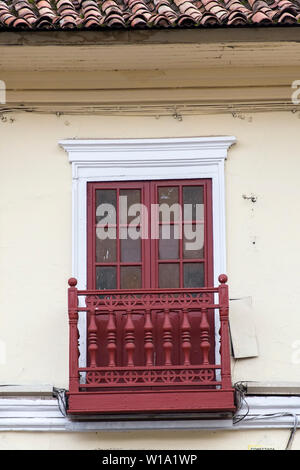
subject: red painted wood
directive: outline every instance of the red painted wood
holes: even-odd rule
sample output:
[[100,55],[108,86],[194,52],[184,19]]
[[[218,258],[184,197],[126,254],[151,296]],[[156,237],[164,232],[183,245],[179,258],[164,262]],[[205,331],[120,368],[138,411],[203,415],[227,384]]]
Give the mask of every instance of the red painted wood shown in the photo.
[[228,279],[226,275],[223,274],[218,277],[220,283],[219,290],[220,316],[221,328],[220,327],[221,349],[222,367],[221,369],[223,385],[224,389],[228,389],[231,388],[230,356],[229,328],[229,324],[228,320],[229,316],[229,303],[228,286],[226,283]]
[[[185,263],[199,262],[202,261],[205,267],[205,286],[213,286],[213,254],[212,211],[212,189],[211,180],[200,179],[202,180],[163,180],[150,182],[151,191],[150,195],[150,199],[154,204],[158,204],[158,192],[160,187],[177,187],[179,192],[179,202],[183,210],[183,186],[202,186],[204,195],[204,223],[205,227],[204,234],[204,259],[183,259],[183,239],[179,241],[179,258],[171,260],[159,260],[159,240],[155,239],[151,240],[152,275],[151,284],[155,288],[159,287],[159,265],[166,263],[180,263],[180,287],[183,287],[183,268]],[[174,318],[171,312],[170,317],[172,325],[173,341],[172,356],[175,361],[179,355],[183,359],[184,352],[180,346],[180,335],[181,337],[180,324],[183,318]],[[212,311],[209,315],[210,331],[210,342],[211,346],[210,351],[210,362],[214,362],[215,345],[214,324],[214,315]],[[199,336],[200,312],[193,312],[191,333],[194,339]],[[194,347],[191,352],[193,361],[197,361],[201,352],[200,348]],[[156,330],[157,337],[161,333],[157,325]],[[163,352],[158,349],[157,353],[160,357]]]
[[200,329],[201,333],[200,338],[200,348],[201,346],[203,361],[202,359],[203,364],[209,364],[209,351],[211,346],[210,343],[209,338],[210,340],[210,335],[209,331],[210,327],[207,318],[207,314],[206,309],[202,309],[201,312],[201,318]]
[[165,308],[164,311],[163,335],[163,346],[165,354],[165,362],[164,360],[165,365],[170,365],[172,364],[171,357],[172,348],[173,344],[172,337],[172,330],[171,332],[172,327],[169,316],[170,312],[168,308]]
[[117,347],[116,340],[116,325],[113,311],[109,311],[109,318],[107,326],[107,347],[109,354],[109,360],[108,364],[111,368],[116,366],[116,351]]
[[[87,198],[87,205],[88,219],[87,223],[88,257],[87,267],[88,277],[87,284],[89,289],[94,289],[96,285],[95,274],[95,265],[104,266],[109,265],[117,267],[117,284],[120,289],[120,265],[141,265],[143,274],[142,287],[159,287],[158,282],[158,267],[159,263],[170,263],[179,262],[181,267],[180,270],[181,287],[183,287],[183,267],[184,263],[203,262],[205,267],[205,287],[213,286],[213,235],[212,212],[212,184],[210,179],[199,179],[197,180],[164,180],[148,182],[118,182],[96,183],[88,183]],[[184,259],[182,246],[183,244],[183,238],[180,243],[180,255],[178,260],[159,260],[158,253],[158,239],[152,239],[150,235],[151,219],[151,204],[158,204],[158,188],[168,186],[172,187],[176,185],[179,189],[179,201],[182,206],[182,192],[184,186],[199,186],[203,187],[204,193],[204,223],[205,227],[204,236],[205,240],[204,247],[205,255],[203,259]],[[148,223],[142,224],[142,230],[147,233],[148,237],[142,241],[142,259],[141,263],[122,263],[120,260],[120,241],[117,235],[117,261],[112,263],[96,263],[95,252],[95,222],[96,200],[95,195],[97,189],[112,189],[116,190],[118,196],[121,189],[139,189],[141,192],[141,201],[148,209]],[[117,196],[117,229],[118,227],[119,198]]]
[[134,325],[132,319],[132,313],[130,309],[128,309],[127,312],[127,319],[125,327],[125,348],[127,352],[127,365],[130,366],[134,366],[133,353],[134,355],[135,345],[135,334]]
[[[107,412],[176,410],[180,411],[195,410],[234,410],[234,404],[230,373],[230,357],[228,327],[228,295],[227,276],[219,276],[220,286],[215,288],[160,290],[162,289],[143,289],[130,292],[125,290],[101,291],[82,291],[76,289],[76,279],[69,280],[70,366],[69,413],[103,413]],[[217,364],[209,361],[210,341],[208,315],[209,310],[219,311],[221,326],[221,363]],[[79,312],[89,314],[88,345],[90,356],[89,366],[78,369],[78,336],[77,325]],[[100,345],[97,338],[96,317],[103,318],[106,326],[101,337],[101,343],[107,344],[108,353],[99,361],[95,352]],[[173,343],[174,329],[169,317],[171,313],[181,318],[180,336],[176,339],[183,354],[176,356],[173,352]],[[118,338],[116,325],[118,320],[123,322],[124,342],[120,341],[124,350],[121,360],[115,355]],[[190,335],[191,325],[190,318],[200,310],[201,314],[199,334],[195,339]],[[158,338],[153,335],[155,324],[159,317],[161,334]],[[133,320],[135,316],[139,317],[139,322],[143,324],[143,332],[141,336]],[[201,354],[196,356],[190,355],[190,351],[196,344],[200,344]],[[85,296],[86,306],[79,307],[78,297]],[[159,363],[156,358],[160,349],[164,350],[163,360]],[[144,354],[136,361],[135,349],[143,350]],[[86,383],[79,383],[79,372],[86,377]],[[218,297],[217,303],[214,296]],[[172,399],[176,401],[168,403]]]
[[[142,287],[150,287],[150,253],[147,247],[148,242],[147,238],[142,240],[141,255],[141,262],[137,262],[133,263],[127,262],[122,263],[120,258],[119,217],[119,198],[120,190],[136,189],[141,191],[141,203],[148,207],[150,204],[148,183],[144,182],[104,182],[100,183],[88,183],[87,186],[87,285],[89,289],[96,289],[96,266],[115,266],[117,270],[117,288],[120,289],[120,267],[136,265],[141,266],[142,270]],[[95,251],[96,241],[96,225],[95,221],[96,207],[96,191],[99,189],[112,189],[117,191],[117,222],[116,226],[117,244],[117,260],[113,262],[96,263],[96,255]],[[148,223],[142,224],[142,230],[147,229]],[[128,226],[125,223],[124,227]]]
[[204,259],[184,259],[182,246],[183,244],[183,238],[179,246],[180,250],[180,257],[176,260],[159,260],[158,249],[158,239],[150,240],[151,248],[152,271],[151,286],[154,287],[159,287],[158,276],[158,267],[160,263],[180,263],[180,287],[183,287],[183,267],[184,263],[203,261],[205,266],[205,287],[212,286],[213,284],[213,234],[212,211],[212,183],[210,179],[200,179],[194,180],[162,180],[150,182],[150,199],[153,204],[158,204],[158,190],[162,187],[179,187],[179,202],[182,206],[183,202],[182,193],[184,186],[202,186],[204,191],[204,223],[205,227],[204,236],[204,250],[205,254]]
[[90,360],[90,366],[92,367],[96,367],[97,365],[96,358],[98,347],[98,342],[97,327],[95,319],[95,308],[91,307],[88,312],[89,314],[88,336],[88,349]]
[[182,347],[184,358],[184,365],[188,366],[190,365],[190,361],[191,341],[191,336],[190,332],[191,328],[189,320],[188,309],[183,309],[183,318],[181,327],[182,337]]
[[70,278],[68,282],[69,286],[68,293],[68,305],[69,327],[69,392],[77,392],[79,389],[79,383],[78,360],[79,356],[78,341],[79,336],[78,329],[78,304],[77,287],[76,289],[77,281],[75,278]]
[[[88,291],[76,290],[76,280],[70,280],[69,298],[70,348],[70,376],[69,413],[96,413],[132,411],[202,410],[213,411],[234,409],[233,393],[230,375],[230,356],[228,326],[228,297],[227,276],[219,276],[220,286],[213,288],[212,180],[172,180],[151,182],[88,183],[88,226],[87,230],[88,250]],[[204,197],[204,253],[201,259],[185,259],[183,253],[183,240],[179,241],[179,258],[170,260],[159,260],[158,240],[150,237],[150,229],[152,219],[151,204],[157,204],[159,187],[177,186],[179,194],[179,203],[183,204],[183,186],[202,186]],[[142,203],[148,207],[148,220],[143,213],[142,231],[148,235],[141,243],[141,262],[123,262],[121,258],[121,241],[117,234],[116,262],[96,262],[96,189],[114,189],[119,197],[121,189],[139,189]],[[158,275],[159,265],[165,263],[179,263],[180,288],[160,289]],[[77,325],[79,312],[87,315],[88,333],[87,343],[88,355],[87,367],[78,369],[78,334]],[[204,287],[184,288],[184,264],[196,262],[204,264]],[[142,288],[134,290],[120,289],[122,266],[140,266],[142,270]],[[116,289],[100,291],[96,289],[96,266],[116,266]],[[215,364],[214,316],[216,310],[220,316],[220,340],[221,364]],[[78,307],[78,299],[82,295],[86,300],[86,307]],[[79,373],[86,379],[84,384],[79,383]],[[119,198],[117,197],[117,217],[119,212]],[[118,218],[115,225],[118,235]]]
[[[205,269],[205,286],[213,286],[213,256],[212,247],[213,243],[212,228],[212,209],[211,180],[202,179],[200,180],[172,180],[149,182],[140,182],[88,183],[88,222],[87,226],[88,252],[88,288],[95,289],[96,283],[96,266],[115,266],[117,271],[117,290],[120,289],[120,271],[122,266],[140,265],[142,270],[142,288],[159,288],[158,277],[158,265],[165,263],[180,263],[180,285],[183,286],[183,267],[185,263],[203,262]],[[203,186],[204,200],[204,214],[205,234],[204,259],[183,259],[183,239],[179,244],[180,251],[178,260],[158,260],[158,240],[150,237],[151,219],[151,204],[158,204],[158,191],[160,187],[177,186],[179,191],[179,202],[183,204],[183,186]],[[100,263],[96,261],[95,217],[96,209],[96,193],[97,189],[114,189],[118,197],[121,190],[139,189],[141,193],[141,201],[148,209],[148,221],[142,224],[142,232],[147,234],[148,238],[142,240],[141,263],[122,263],[120,253],[120,241],[117,229],[117,258],[115,262]],[[132,361],[136,364],[142,364],[146,354],[150,362],[151,350],[150,331],[146,331],[143,319],[140,315],[131,315],[136,335],[140,337],[147,335],[147,350],[138,343],[130,356]],[[171,362],[176,362],[183,359],[186,354],[181,347],[181,333],[182,313],[170,311],[169,319],[171,324],[172,348],[168,347],[171,352]],[[98,363],[105,364],[107,353],[112,354],[112,344],[105,335],[103,330],[107,328],[108,317],[100,317],[95,318],[100,343],[96,353]],[[165,347],[156,340],[164,333],[163,326],[165,319],[159,312],[153,312],[152,339],[155,343],[155,353],[156,363],[163,364],[165,359]],[[125,319],[120,315],[116,315],[116,364],[125,365],[127,360],[125,332]],[[210,338],[209,362],[214,363],[215,340],[214,335],[214,315],[212,310],[208,315]],[[200,312],[193,312],[190,319],[191,325],[191,337],[194,343],[200,334],[199,325],[201,318]],[[201,353],[200,346],[196,346],[191,349],[191,361],[195,362]],[[117,217],[119,213],[119,200],[117,196]],[[89,350],[87,358],[90,362]],[[116,228],[119,226],[117,218]],[[185,346],[189,346],[186,341]]]
[[135,412],[139,413],[146,412],[185,412],[196,411],[203,412],[212,411],[210,412],[225,411],[232,412],[235,410],[233,390],[229,391],[212,391],[197,392],[197,391],[152,392],[138,392],[134,391],[119,393],[98,394],[96,393],[91,395],[87,392],[69,394],[69,414],[80,414],[115,413],[126,413]]
[[152,366],[153,364],[153,354],[154,350],[153,337],[153,326],[151,316],[151,311],[149,303],[146,298],[145,303],[145,315],[144,336],[145,347],[146,361],[146,365],[148,366]]

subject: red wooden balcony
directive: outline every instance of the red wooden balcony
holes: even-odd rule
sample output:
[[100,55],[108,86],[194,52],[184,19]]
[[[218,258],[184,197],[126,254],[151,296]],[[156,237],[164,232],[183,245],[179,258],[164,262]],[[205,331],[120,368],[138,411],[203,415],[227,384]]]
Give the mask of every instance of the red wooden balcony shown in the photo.
[[[86,414],[160,412],[217,412],[234,410],[234,396],[231,382],[228,322],[228,294],[227,277],[221,274],[219,287],[213,288],[185,289],[142,289],[134,291],[123,290],[105,291],[83,291],[76,288],[76,279],[69,279],[70,372],[68,400],[68,413],[73,414]],[[78,342],[79,337],[78,326],[79,315],[86,315],[87,327],[87,358],[86,367],[79,367],[78,362],[79,355]]]

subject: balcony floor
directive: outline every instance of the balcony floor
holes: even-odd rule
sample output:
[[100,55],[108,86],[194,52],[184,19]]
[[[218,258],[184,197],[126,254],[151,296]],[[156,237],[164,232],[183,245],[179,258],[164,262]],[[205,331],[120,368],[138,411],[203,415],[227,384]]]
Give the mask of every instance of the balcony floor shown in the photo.
[[106,393],[100,392],[87,392],[69,393],[68,397],[69,405],[68,414],[87,413],[85,414],[105,413],[162,412],[199,412],[203,411],[208,412],[226,411],[231,412],[235,411],[234,398],[234,389],[228,390],[219,390],[197,391],[193,390],[177,391],[142,391],[110,392]]

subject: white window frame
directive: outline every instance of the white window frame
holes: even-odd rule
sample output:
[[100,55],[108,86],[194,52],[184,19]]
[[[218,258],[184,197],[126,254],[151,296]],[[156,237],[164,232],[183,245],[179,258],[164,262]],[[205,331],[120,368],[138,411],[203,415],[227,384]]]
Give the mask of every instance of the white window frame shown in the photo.
[[[226,244],[224,164],[229,147],[236,142],[236,138],[232,136],[211,137],[171,138],[156,139],[74,140],[63,140],[58,143],[68,152],[69,161],[72,165],[72,276],[78,280],[78,289],[85,290],[87,285],[87,182],[123,181],[212,178],[213,232],[214,284],[218,285],[218,275],[226,272]],[[80,316],[78,326],[80,335],[79,344],[80,353],[79,362],[80,367],[86,367],[86,325],[85,316]],[[219,356],[219,346],[216,340],[216,360]],[[216,316],[216,331],[219,331],[219,320]]]

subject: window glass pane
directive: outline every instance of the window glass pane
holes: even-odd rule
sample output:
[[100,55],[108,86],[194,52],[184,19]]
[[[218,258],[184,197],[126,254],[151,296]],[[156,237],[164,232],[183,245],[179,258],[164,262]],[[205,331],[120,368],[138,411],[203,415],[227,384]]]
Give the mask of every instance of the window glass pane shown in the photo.
[[160,226],[159,253],[159,259],[179,259],[179,242],[178,238],[179,234],[178,235],[179,225],[175,227],[173,225],[166,225]]
[[111,223],[116,224],[116,197],[117,195],[116,190],[106,189],[108,190],[96,190],[96,223]]
[[141,267],[137,266],[122,266],[121,269],[121,289],[134,289],[141,288],[142,284]]
[[116,240],[114,239],[109,239],[101,240],[97,235],[97,231],[98,233],[100,229],[96,230],[96,262],[115,262],[116,260]]
[[[180,212],[179,214],[180,209],[178,205],[179,201],[179,192],[178,187],[173,187],[162,187],[158,188],[158,203],[160,207],[159,218],[160,221],[168,222],[171,221],[176,221],[180,220]],[[175,205],[171,213],[169,209],[174,203]]]
[[135,218],[140,216],[140,210],[139,206],[141,202],[141,189],[121,189],[120,192],[120,222],[125,224],[134,221]]
[[131,238],[131,227],[129,230],[129,234],[127,228],[122,228],[120,231],[120,238],[121,262],[141,262],[141,238],[137,239]]
[[204,264],[202,263],[184,263],[184,287],[196,288],[197,287],[203,287],[204,285]]
[[117,285],[116,280],[116,268],[115,266],[103,267],[105,266],[101,267],[96,267],[96,289],[116,289]]
[[183,233],[183,258],[188,259],[204,259],[204,224],[184,224]]
[[179,288],[180,284],[179,273],[179,264],[175,263],[169,263],[171,264],[164,263],[163,264],[159,264],[159,288]]
[[184,218],[184,220],[204,220],[204,201],[203,186],[184,186],[183,189]]

